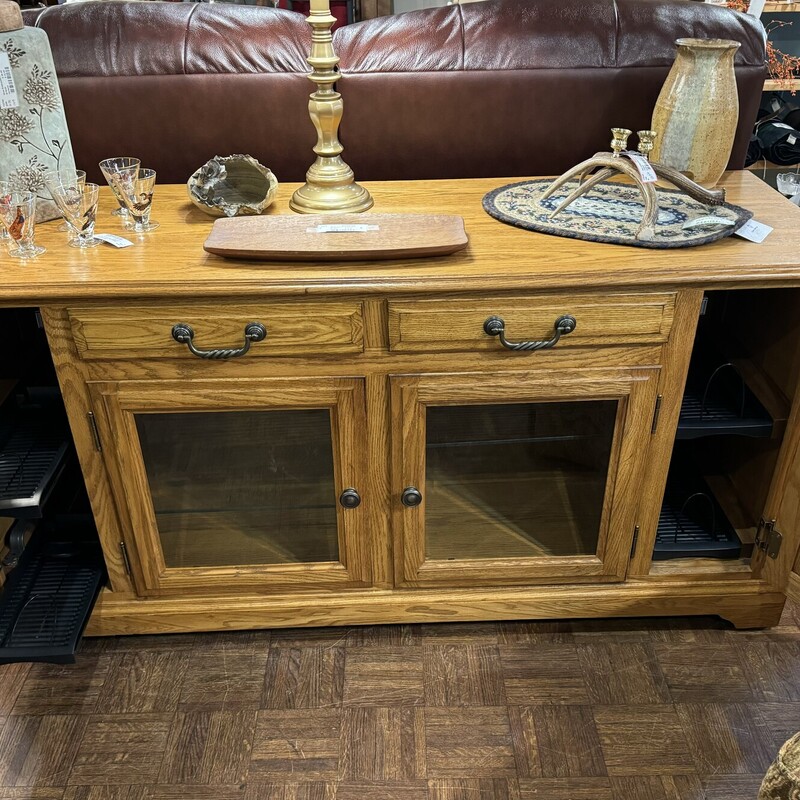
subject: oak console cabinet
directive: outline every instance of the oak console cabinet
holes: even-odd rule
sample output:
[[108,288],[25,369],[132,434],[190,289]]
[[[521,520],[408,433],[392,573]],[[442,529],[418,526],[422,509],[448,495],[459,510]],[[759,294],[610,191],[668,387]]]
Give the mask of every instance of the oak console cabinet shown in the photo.
[[[128,249],[70,250],[52,224],[40,227],[48,254],[31,264],[4,264],[3,304],[40,307],[107,563],[109,579],[88,627],[91,635],[307,625],[605,616],[717,614],[744,628],[777,624],[787,593],[800,598],[800,579],[793,568],[800,544],[800,211],[748,173],[732,173],[724,179],[731,201],[746,206],[776,231],[760,246],[734,238],[694,250],[658,251],[600,245],[536,235],[501,224],[483,213],[479,200],[502,180],[372,184],[377,210],[461,213],[472,242],[466,252],[438,259],[370,264],[260,264],[224,261],[201,250],[212,221],[186,204],[182,187],[159,187],[153,212],[163,226]],[[689,519],[720,536],[725,527],[735,531],[735,558],[692,557],[681,551],[653,553],[658,530],[673,524],[674,542],[693,539]],[[716,425],[718,386],[732,390],[746,424],[735,431]],[[692,370],[709,352],[721,354],[691,416]],[[510,342],[553,340],[553,346],[537,350],[510,350]],[[293,187],[283,187],[281,212]]]

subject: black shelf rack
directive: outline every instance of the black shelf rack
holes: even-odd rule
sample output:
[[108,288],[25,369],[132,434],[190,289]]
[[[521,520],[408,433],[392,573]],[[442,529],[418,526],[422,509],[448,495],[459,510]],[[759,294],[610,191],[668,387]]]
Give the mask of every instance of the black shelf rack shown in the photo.
[[684,440],[714,435],[740,435],[757,438],[772,436],[774,420],[748,386],[736,364],[712,353],[701,353],[693,358],[682,403],[676,438]]
[[[73,663],[78,645],[96,600],[105,580],[105,570],[99,544],[90,518],[79,518],[79,522],[61,523],[54,535],[51,525],[41,523],[46,531],[36,533],[9,577],[0,600],[0,664],[20,662],[40,661],[56,663]],[[87,531],[94,535],[87,538]]]
[[741,553],[741,542],[729,520],[703,477],[692,473],[685,463],[682,469],[671,469],[659,518],[653,555],[655,561],[686,557],[730,559],[738,558]]
[[67,424],[61,409],[41,407],[36,405],[11,408],[7,402],[3,407],[0,425],[0,516],[20,518],[42,518],[46,504],[64,469],[71,451],[71,445]]

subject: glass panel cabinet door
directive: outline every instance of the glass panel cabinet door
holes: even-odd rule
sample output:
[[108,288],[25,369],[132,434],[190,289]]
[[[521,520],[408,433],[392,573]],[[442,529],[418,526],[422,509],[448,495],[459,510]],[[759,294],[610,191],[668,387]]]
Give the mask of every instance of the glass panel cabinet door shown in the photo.
[[116,490],[138,589],[146,594],[195,586],[210,589],[281,591],[367,585],[370,570],[363,552],[361,495],[364,473],[365,400],[363,379],[284,379],[249,381],[159,381],[90,384],[94,407],[105,439],[114,445],[103,450]]
[[397,377],[392,379],[394,433],[393,494],[396,582],[412,587],[624,580],[634,532],[638,482],[645,459],[656,399],[658,369],[616,369],[490,374],[474,374]]

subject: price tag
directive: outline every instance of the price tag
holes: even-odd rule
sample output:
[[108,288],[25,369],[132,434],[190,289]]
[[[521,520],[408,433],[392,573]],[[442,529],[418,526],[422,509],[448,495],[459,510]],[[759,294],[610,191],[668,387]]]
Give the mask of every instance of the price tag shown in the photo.
[[650,163],[647,158],[640,153],[632,151],[625,151],[621,154],[631,159],[636,167],[643,182],[648,183],[656,182],[658,178]]
[[750,219],[740,228],[733,234],[752,242],[759,243],[763,242],[768,235],[772,232],[773,228],[769,226],[752,219]]
[[379,230],[379,225],[361,224],[321,224],[306,230],[307,233],[338,233],[361,232],[375,231]]
[[99,240],[108,244],[116,248],[124,248],[132,246],[134,243],[118,235],[110,234],[97,233],[93,236]]
[[797,137],[796,136],[792,134],[793,135],[789,135],[787,139],[787,143],[791,146],[795,145],[797,141]]
[[684,223],[682,227],[686,229],[717,226],[732,226],[735,224],[732,220],[720,217],[710,215],[697,218],[688,222]]
[[7,109],[16,108],[20,105],[8,55],[5,51],[0,51],[0,109]]

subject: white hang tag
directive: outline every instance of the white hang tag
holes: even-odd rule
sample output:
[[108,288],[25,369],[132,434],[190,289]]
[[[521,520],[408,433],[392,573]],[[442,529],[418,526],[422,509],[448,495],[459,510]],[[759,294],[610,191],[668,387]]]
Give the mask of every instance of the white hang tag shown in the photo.
[[774,229],[769,226],[752,219],[750,219],[733,234],[752,242],[759,243],[763,242],[766,238]]
[[797,137],[796,136],[792,134],[787,137],[787,142],[790,146],[794,146],[795,145],[797,141]]
[[112,234],[96,233],[93,237],[116,248],[124,248],[132,246],[134,243],[120,236]]
[[720,226],[732,226],[735,224],[732,220],[725,218],[710,215],[694,219],[683,224],[683,229],[699,228],[703,227]]
[[758,19],[761,17],[765,7],[765,0],[751,0],[748,7],[747,14],[754,17]]
[[647,158],[640,153],[632,151],[624,151],[621,155],[628,157],[635,165],[643,182],[648,183],[656,182],[658,178],[650,163]]
[[8,54],[4,51],[0,50],[0,109],[10,109],[19,107],[19,100],[11,68],[10,60]]
[[771,107],[773,112],[778,112],[781,108],[781,102],[775,97],[774,96],[771,100]]
[[305,231],[308,233],[338,233],[361,232],[375,231],[379,230],[379,225],[361,224],[322,224],[309,228]]

